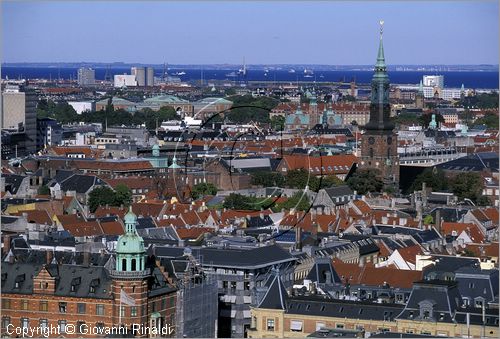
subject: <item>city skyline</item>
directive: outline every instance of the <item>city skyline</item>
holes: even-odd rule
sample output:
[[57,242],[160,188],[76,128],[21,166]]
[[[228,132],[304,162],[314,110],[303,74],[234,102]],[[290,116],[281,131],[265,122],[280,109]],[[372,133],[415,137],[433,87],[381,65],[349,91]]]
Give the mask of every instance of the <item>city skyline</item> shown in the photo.
[[[3,63],[26,62],[92,62],[99,63],[114,62],[156,64],[241,64],[244,57],[247,64],[310,64],[339,65],[371,65],[376,46],[379,19],[385,20],[384,36],[386,52],[390,55],[387,64],[434,64],[451,65],[498,64],[498,1],[470,2],[413,2],[404,4],[399,2],[314,2],[306,6],[300,2],[241,2],[237,3],[217,2],[149,2],[145,5],[134,2],[94,2],[84,4],[80,2],[7,2],[2,3]],[[189,15],[169,15],[164,13],[189,13]],[[303,24],[293,25],[297,17]]]

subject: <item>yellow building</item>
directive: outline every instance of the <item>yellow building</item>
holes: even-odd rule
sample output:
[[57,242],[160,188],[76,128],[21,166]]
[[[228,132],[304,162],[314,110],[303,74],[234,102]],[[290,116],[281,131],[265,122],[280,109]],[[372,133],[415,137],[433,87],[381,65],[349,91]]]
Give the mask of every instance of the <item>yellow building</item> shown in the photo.
[[[406,305],[402,304],[376,303],[342,300],[327,299],[322,295],[288,296],[278,274],[274,274],[267,285],[269,288],[258,305],[251,310],[252,322],[248,335],[252,338],[283,338],[304,337],[322,329],[329,329],[333,331],[341,331],[350,330],[354,333],[367,336],[374,333],[393,332],[445,336],[498,337],[498,309],[485,309],[485,326],[483,327],[481,309],[475,308],[465,309],[457,306],[455,298],[458,290],[455,282],[430,281],[422,281],[415,284],[411,296]],[[469,317],[470,326],[467,326],[467,317]]]

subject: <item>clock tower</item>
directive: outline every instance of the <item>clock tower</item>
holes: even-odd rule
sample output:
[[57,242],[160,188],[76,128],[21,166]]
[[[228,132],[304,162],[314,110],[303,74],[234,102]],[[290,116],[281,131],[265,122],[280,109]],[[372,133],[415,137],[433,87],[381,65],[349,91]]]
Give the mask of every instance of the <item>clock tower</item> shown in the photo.
[[380,39],[377,60],[375,67],[375,72],[371,84],[371,93],[370,116],[369,122],[364,126],[365,132],[362,136],[361,143],[361,155],[360,168],[370,168],[378,170],[385,188],[391,187],[397,192],[399,185],[399,159],[397,153],[397,135],[394,130],[395,126],[390,117],[389,89],[390,85],[385,62],[383,43],[383,20],[380,23]]

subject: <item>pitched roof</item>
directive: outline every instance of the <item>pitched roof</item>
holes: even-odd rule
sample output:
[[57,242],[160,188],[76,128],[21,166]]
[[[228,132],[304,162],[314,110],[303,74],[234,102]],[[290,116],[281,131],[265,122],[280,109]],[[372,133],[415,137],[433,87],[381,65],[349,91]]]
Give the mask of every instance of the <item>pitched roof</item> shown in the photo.
[[17,216],[21,216],[26,213],[26,218],[28,223],[30,223],[35,222],[35,223],[43,225],[43,224],[52,225],[52,220],[48,214],[46,210],[29,210],[25,211],[21,211],[17,213],[11,214]]
[[[441,225],[441,233],[443,236],[450,235],[454,235],[459,236],[462,232],[466,232],[473,242],[477,243],[481,243],[485,240],[484,236],[477,225],[473,223],[463,223],[443,222]],[[453,234],[454,231],[457,234]]]
[[213,229],[205,227],[194,227],[189,229],[185,228],[177,228],[176,231],[179,236],[180,239],[197,239],[201,236],[206,233],[212,233]]
[[346,155],[340,155],[322,156],[316,157],[312,156],[292,155],[286,155],[282,158],[289,170],[304,169],[315,175],[325,175],[348,174],[354,164],[358,161],[357,157],[351,154]]
[[382,267],[378,268],[370,264],[366,264],[361,267],[357,264],[351,264],[345,263],[338,259],[333,259],[333,266],[343,282],[349,282],[351,285],[356,284],[363,284],[373,286],[383,286],[385,282],[392,287],[407,288],[411,288],[414,282],[422,279],[423,275],[423,271],[401,270],[391,267]]
[[285,288],[281,280],[279,272],[274,272],[276,273],[270,275],[266,284],[268,287],[267,291],[263,298],[259,304],[258,308],[271,309],[279,309],[286,310],[286,299],[288,296]]

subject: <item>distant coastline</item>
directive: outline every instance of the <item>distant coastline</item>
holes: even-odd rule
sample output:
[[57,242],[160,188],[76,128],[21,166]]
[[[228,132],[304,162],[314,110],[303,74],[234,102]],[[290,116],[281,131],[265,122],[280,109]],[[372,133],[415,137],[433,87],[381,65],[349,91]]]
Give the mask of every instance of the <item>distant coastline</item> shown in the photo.
[[[127,68],[135,66],[146,67],[153,67],[157,69],[163,68],[164,64],[127,63],[121,62],[104,63],[100,62],[61,62],[57,63],[51,62],[7,62],[1,64],[1,67],[21,67],[42,68],[46,67],[63,68],[83,67],[104,68]],[[476,71],[499,72],[499,65],[482,64],[466,65],[448,65],[432,64],[412,65],[396,64],[394,65],[388,65],[388,70],[407,71],[447,72],[470,71]],[[336,65],[314,64],[246,64],[247,69],[260,70],[270,69],[271,70],[308,69],[321,71],[322,70],[332,70],[369,71],[373,70],[373,65]],[[231,69],[237,69],[241,68],[242,64],[171,64],[165,63],[166,66],[171,69],[205,69],[209,70],[222,69],[226,70]]]
[[[245,77],[237,71],[241,66],[226,67],[222,69],[205,67],[190,68],[173,65],[166,68],[154,66],[155,77],[161,78],[165,68],[168,75],[178,77],[182,82],[200,83],[203,78],[204,85],[212,82],[230,82],[235,85],[245,81],[254,82],[282,82],[298,84],[345,82],[354,81],[359,84],[370,84],[373,74],[373,67],[364,69],[359,66],[355,69],[350,68],[327,70],[315,69],[311,67],[299,67],[295,66],[275,68],[268,67],[261,69],[248,67]],[[463,83],[465,88],[498,90],[499,84],[499,73],[495,71],[462,71],[443,70],[439,71],[423,70],[416,71],[389,69],[389,76],[392,84],[410,84],[417,85],[424,75],[444,75],[445,88],[459,88]],[[77,71],[80,66],[66,67],[60,65],[43,66],[39,64],[36,68],[27,64],[23,66],[2,66],[1,73],[1,79],[77,79]],[[130,74],[130,66],[126,65],[105,67],[98,67],[94,65],[96,80],[104,80],[106,76],[111,78],[118,74]],[[308,72],[304,73],[305,68]]]

